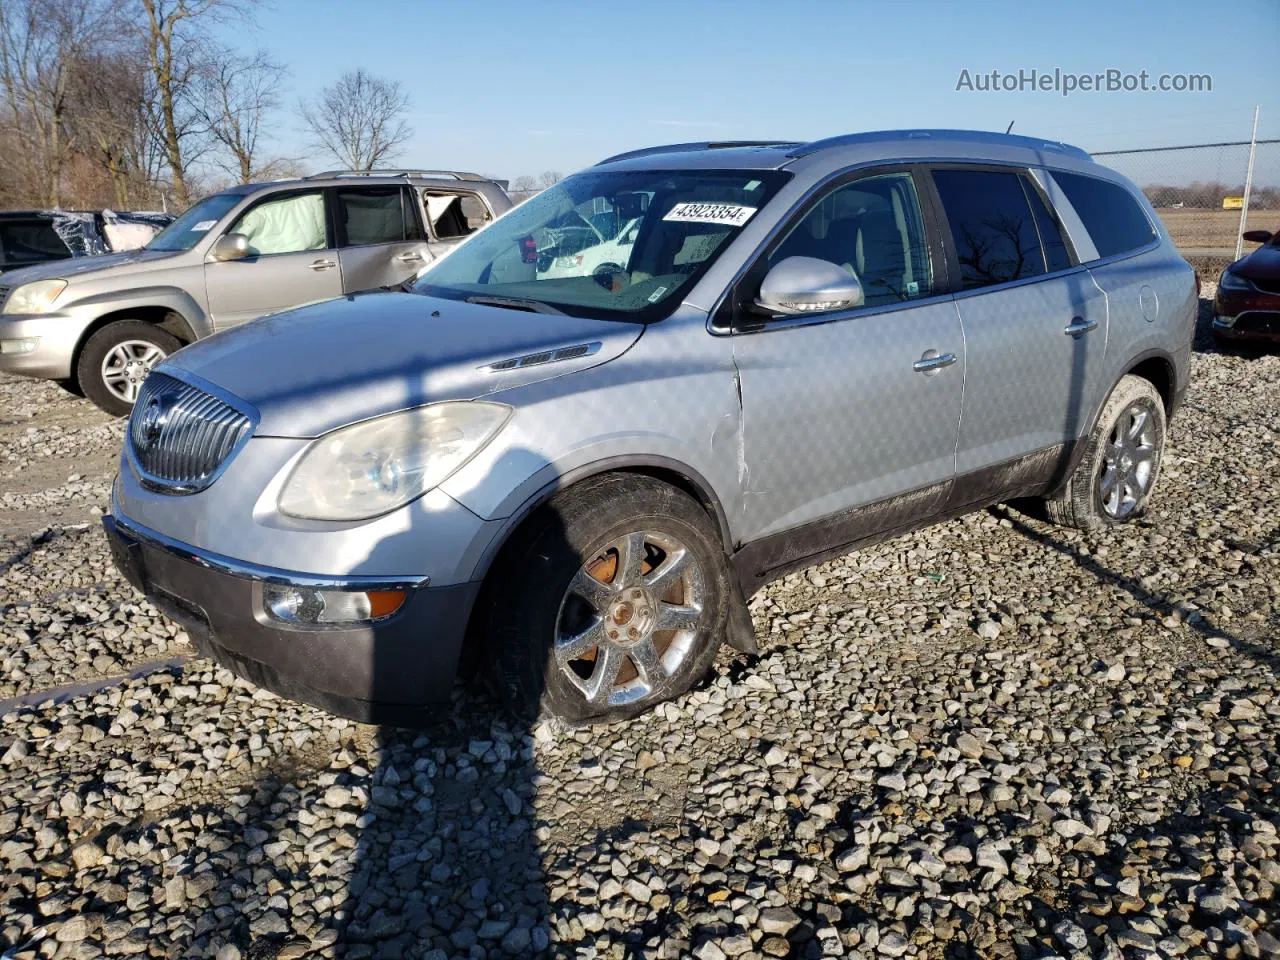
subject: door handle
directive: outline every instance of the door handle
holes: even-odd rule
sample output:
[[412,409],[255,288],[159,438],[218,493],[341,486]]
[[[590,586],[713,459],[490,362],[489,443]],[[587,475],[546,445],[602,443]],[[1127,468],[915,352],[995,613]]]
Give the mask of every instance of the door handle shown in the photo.
[[326,270],[334,267],[337,265],[335,261],[327,259],[319,259],[309,264],[309,268],[315,271]]
[[1097,320],[1093,319],[1085,320],[1080,317],[1074,317],[1071,323],[1064,328],[1063,332],[1067,335],[1077,337],[1088,333],[1097,328],[1098,324]]
[[421,254],[415,251],[410,251],[396,256],[395,259],[400,262],[407,263],[420,262],[424,259]]
[[927,375],[937,373],[942,369],[957,362],[957,355],[950,353],[939,354],[936,350],[930,349],[918,360],[914,362],[912,366],[913,370]]

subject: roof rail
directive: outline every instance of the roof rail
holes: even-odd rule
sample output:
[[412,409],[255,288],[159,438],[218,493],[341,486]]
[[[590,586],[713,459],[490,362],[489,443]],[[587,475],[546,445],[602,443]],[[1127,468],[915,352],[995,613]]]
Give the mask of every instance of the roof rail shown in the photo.
[[600,161],[595,165],[602,165],[627,159],[667,153],[691,152],[705,150],[760,147],[800,146],[796,140],[743,140],[741,141],[708,141],[677,143],[643,148],[614,155]]
[[921,129],[916,130],[878,131],[839,135],[800,145],[788,155],[792,157],[803,157],[828,148],[907,139],[926,139],[956,141],[979,144],[1014,146],[1037,151],[1050,151],[1092,161],[1090,154],[1078,147],[1061,142],[1014,134],[985,131],[946,129]]
[[396,168],[396,169],[347,170],[330,170],[308,175],[301,179],[308,180],[344,177],[373,177],[402,178],[418,177],[444,179],[452,179],[462,181],[485,181],[490,179],[475,173],[458,171]]

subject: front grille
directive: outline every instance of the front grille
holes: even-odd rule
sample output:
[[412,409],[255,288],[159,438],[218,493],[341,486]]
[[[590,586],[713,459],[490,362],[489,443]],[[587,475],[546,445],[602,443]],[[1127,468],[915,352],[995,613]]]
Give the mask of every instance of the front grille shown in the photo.
[[[1251,283],[1260,291],[1271,294],[1280,295],[1280,279],[1269,279],[1249,278]],[[0,287],[0,292],[4,289]]]
[[195,493],[212,484],[242,441],[247,439],[253,428],[253,420],[249,413],[205,391],[160,372],[152,372],[144,382],[130,417],[128,447],[134,462],[147,485],[171,493]]
[[13,288],[11,285],[0,285],[0,308],[2,308]]

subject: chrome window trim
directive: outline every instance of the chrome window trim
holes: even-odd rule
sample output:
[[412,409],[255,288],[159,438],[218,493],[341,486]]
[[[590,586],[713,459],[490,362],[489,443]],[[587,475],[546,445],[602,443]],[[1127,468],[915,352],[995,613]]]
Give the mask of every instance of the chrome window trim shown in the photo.
[[255,434],[260,421],[260,414],[252,405],[210,382],[181,368],[162,367],[157,370],[164,375],[210,395],[234,410],[248,420],[248,427],[215,470],[200,483],[177,483],[154,475],[144,469],[134,453],[132,435],[133,419],[131,413],[126,429],[124,448],[126,460],[143,486],[152,491],[169,495],[188,495],[202,491],[212,485],[225,471],[247,443]]
[[410,591],[429,585],[429,576],[384,577],[359,575],[336,576],[303,573],[242,561],[209,551],[201,550],[166,536],[124,517],[117,512],[103,519],[113,523],[125,538],[161,551],[184,561],[194,563],[207,569],[241,579],[257,582],[316,589],[402,590]]

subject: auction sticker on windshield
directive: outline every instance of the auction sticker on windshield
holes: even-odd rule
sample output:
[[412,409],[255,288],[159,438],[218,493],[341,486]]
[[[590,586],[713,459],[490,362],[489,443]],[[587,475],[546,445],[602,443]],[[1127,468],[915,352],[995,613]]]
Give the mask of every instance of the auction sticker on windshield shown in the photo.
[[683,202],[675,205],[664,217],[664,221],[707,223],[737,226],[745,224],[758,208],[729,203]]

